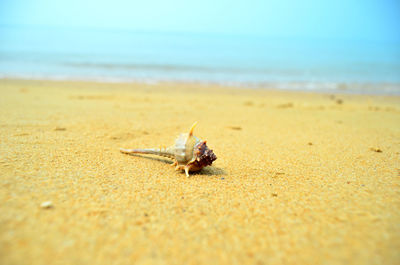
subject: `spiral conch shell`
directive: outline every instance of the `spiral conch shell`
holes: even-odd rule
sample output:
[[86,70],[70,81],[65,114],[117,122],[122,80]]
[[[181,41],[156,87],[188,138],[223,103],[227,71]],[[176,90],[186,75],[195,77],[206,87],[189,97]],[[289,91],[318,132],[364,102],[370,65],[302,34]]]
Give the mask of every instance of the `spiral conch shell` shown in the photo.
[[166,157],[174,159],[176,161],[172,164],[174,165],[176,170],[184,170],[188,178],[189,176],[189,171],[199,171],[204,167],[212,164],[217,158],[213,151],[207,147],[206,142],[200,139],[193,135],[193,131],[198,122],[195,122],[188,133],[183,133],[179,135],[175,142],[175,145],[167,148],[135,149],[120,149],[121,152],[127,154],[132,154],[136,153],[157,155]]

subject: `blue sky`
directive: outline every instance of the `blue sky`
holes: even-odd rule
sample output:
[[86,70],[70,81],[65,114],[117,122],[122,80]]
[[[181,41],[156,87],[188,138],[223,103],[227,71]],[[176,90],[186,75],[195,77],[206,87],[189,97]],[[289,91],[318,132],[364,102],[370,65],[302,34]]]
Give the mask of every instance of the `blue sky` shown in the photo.
[[143,31],[216,33],[244,35],[255,35],[269,37],[298,38],[312,38],[379,41],[400,41],[400,1],[396,0],[340,0],[332,1],[310,0],[297,1],[281,0],[266,1],[260,0],[219,0],[203,0],[199,1],[171,0],[166,1],[156,0],[115,0],[111,1],[93,0],[0,0],[0,25],[22,25],[26,26],[109,29]]

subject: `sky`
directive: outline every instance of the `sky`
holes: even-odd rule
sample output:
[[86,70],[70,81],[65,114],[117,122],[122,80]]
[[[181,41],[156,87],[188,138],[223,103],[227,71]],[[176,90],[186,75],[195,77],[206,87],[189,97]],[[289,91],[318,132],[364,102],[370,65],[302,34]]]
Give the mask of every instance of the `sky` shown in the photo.
[[198,0],[194,1],[186,0],[170,0],[166,1],[156,0],[115,0],[111,1],[97,0],[0,0],[0,25],[13,26],[56,27],[84,29],[146,31],[167,32],[181,32],[264,36],[262,37],[359,40],[389,42],[400,42],[400,0],[337,0],[333,1],[311,0],[294,1],[286,0]]

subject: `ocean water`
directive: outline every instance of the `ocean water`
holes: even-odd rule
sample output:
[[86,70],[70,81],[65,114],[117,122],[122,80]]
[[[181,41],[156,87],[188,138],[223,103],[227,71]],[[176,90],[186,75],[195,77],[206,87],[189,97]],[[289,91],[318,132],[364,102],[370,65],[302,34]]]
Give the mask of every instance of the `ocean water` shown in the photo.
[[81,29],[32,28],[0,26],[0,78],[16,78],[83,80],[92,80],[108,82],[129,82],[133,81],[150,82],[168,81],[214,83],[252,87],[333,92],[388,94],[400,94],[400,44],[361,41],[296,39],[297,38],[269,38],[253,36],[239,36],[208,34],[112,31]]

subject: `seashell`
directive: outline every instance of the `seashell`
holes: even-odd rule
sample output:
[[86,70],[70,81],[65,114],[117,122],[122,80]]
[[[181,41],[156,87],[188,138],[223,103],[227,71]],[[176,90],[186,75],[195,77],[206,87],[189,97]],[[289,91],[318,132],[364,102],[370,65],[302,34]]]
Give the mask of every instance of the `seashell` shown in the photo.
[[184,133],[180,134],[176,140],[174,145],[170,147],[166,148],[134,149],[125,149],[121,148],[120,151],[125,154],[132,154],[136,153],[143,154],[149,154],[161,156],[170,158],[176,160],[173,164],[176,170],[184,170],[188,178],[189,176],[189,171],[198,171],[207,166],[211,165],[217,158],[213,151],[207,147],[206,142],[200,139],[193,135],[193,131],[197,123],[197,122],[192,125],[189,133]]

